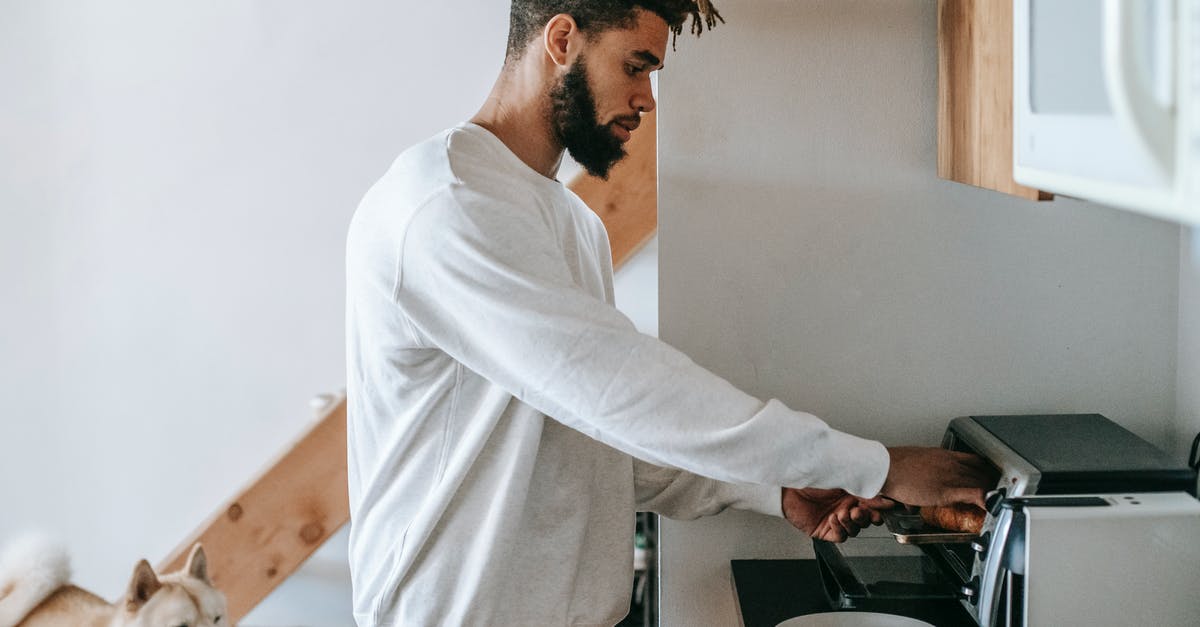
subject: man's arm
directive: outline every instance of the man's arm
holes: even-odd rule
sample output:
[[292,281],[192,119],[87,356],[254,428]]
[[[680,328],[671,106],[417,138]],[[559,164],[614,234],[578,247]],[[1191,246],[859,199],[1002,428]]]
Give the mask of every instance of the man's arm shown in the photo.
[[861,499],[839,489],[826,490],[815,488],[796,489],[726,483],[679,470],[657,466],[634,459],[634,473],[636,506],[639,511],[650,511],[678,520],[688,520],[717,514],[729,508],[745,510],[783,518],[808,536],[832,542],[840,542],[857,535],[862,528],[882,522],[882,511],[895,506],[894,501],[883,497]]
[[873,497],[883,485],[890,459],[883,445],[835,430],[813,415],[792,410],[775,400],[764,402],[742,392],[669,345],[642,334],[615,308],[581,289],[564,260],[562,245],[537,210],[494,203],[478,206],[449,192],[433,200],[412,219],[403,245],[394,298],[411,323],[420,342],[448,353],[460,363],[561,423],[637,458],[733,483],[839,488]]
[[681,470],[654,465],[634,458],[635,505],[638,511],[649,511],[677,520],[689,520],[717,514],[729,508],[751,511],[777,517],[782,517],[781,500],[781,489],[777,487],[727,483]]
[[[883,523],[883,511],[896,507],[899,502],[889,497],[859,498],[840,489],[790,488],[729,484],[676,469],[661,467],[634,459],[635,498],[638,510],[654,512],[676,520],[688,520],[717,514],[729,508],[753,511],[772,516],[782,516],[798,529],[810,537],[831,542],[842,542],[857,535],[865,527]],[[994,484],[995,478],[990,468],[978,465],[979,458],[941,449],[904,447],[888,449],[891,456],[901,458],[901,463],[893,465],[884,489],[907,496],[908,503],[926,505],[960,502],[980,503],[983,489],[979,487],[947,487],[955,482],[967,484],[983,481],[986,488]],[[915,477],[902,477],[915,462],[917,473]]]

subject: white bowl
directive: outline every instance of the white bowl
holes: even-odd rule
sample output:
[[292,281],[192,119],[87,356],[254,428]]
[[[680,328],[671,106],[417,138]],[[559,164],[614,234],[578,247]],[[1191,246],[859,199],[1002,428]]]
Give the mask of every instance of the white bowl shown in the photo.
[[839,611],[813,614],[792,618],[780,623],[775,627],[933,627],[930,623],[907,617],[897,615],[869,612]]

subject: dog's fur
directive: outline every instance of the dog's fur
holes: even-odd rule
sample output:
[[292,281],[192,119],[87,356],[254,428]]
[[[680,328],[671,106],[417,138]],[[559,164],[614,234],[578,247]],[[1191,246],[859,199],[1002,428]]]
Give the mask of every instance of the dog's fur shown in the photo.
[[199,544],[194,546],[183,569],[158,577],[144,558],[136,565],[124,598],[116,604],[110,603],[94,594],[68,583],[69,573],[65,551],[42,538],[31,537],[15,544],[0,557],[0,627],[227,627],[229,623],[224,595],[214,587],[208,577],[206,555]]

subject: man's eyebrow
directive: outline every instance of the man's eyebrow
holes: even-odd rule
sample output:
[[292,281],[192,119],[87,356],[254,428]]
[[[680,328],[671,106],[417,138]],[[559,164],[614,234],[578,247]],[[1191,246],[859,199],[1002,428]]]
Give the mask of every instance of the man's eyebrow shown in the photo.
[[646,50],[633,52],[633,55],[651,66],[660,66],[662,62],[657,56]]

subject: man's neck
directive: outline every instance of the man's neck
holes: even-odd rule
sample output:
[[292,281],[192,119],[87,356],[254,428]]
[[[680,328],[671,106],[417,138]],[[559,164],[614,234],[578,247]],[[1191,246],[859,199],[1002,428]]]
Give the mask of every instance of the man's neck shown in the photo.
[[563,149],[555,137],[551,128],[545,84],[535,73],[516,68],[503,70],[482,108],[470,121],[488,130],[498,138],[520,159],[535,171],[551,179],[555,179],[562,161]]

